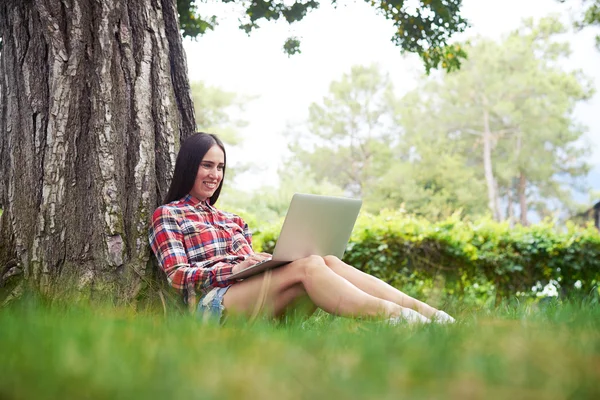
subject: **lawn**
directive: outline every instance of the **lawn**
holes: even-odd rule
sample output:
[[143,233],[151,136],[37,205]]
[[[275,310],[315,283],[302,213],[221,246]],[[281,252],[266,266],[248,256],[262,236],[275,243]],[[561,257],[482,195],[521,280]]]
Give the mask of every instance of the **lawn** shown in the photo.
[[68,399],[203,398],[312,399],[316,398],[449,399],[568,399],[600,398],[600,308],[588,302],[550,302],[531,305],[506,305],[492,309],[452,311],[460,322],[452,326],[388,326],[381,323],[336,318],[318,314],[307,320],[278,323],[261,321],[251,324],[232,320],[222,327],[202,323],[189,316],[155,314],[124,309],[48,306],[27,302],[0,310],[0,399]]

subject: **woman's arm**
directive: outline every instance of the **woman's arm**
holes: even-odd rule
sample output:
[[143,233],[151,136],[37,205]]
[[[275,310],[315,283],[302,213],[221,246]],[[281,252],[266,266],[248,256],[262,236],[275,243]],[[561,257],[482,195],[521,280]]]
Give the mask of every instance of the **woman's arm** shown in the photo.
[[230,283],[227,278],[232,274],[233,264],[219,262],[208,267],[211,263],[210,261],[189,263],[184,244],[184,237],[177,219],[167,207],[160,207],[153,213],[150,237],[150,243],[153,251],[156,256],[161,267],[165,271],[169,283],[176,289],[182,291],[186,289],[195,289],[200,286],[225,286]]

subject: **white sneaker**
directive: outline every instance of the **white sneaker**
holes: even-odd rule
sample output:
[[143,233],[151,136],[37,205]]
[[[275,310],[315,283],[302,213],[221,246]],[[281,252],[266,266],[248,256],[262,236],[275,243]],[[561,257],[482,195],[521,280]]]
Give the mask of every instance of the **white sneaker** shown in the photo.
[[434,313],[434,314],[431,319],[435,322],[443,324],[451,323],[455,323],[457,321],[456,320],[445,312],[440,310],[439,310]]
[[401,324],[405,322],[409,324],[424,323],[430,323],[431,321],[427,318],[418,312],[408,308],[403,308],[400,316],[392,317],[388,319],[388,323],[393,326]]

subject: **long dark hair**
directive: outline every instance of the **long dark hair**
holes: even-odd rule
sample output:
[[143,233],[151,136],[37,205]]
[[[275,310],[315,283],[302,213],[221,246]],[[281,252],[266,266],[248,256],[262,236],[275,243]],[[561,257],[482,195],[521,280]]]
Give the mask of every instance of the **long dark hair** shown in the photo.
[[169,190],[163,204],[178,200],[187,195],[192,190],[197,174],[199,166],[205,155],[212,146],[217,145],[223,150],[225,165],[223,169],[223,178],[214,194],[210,198],[210,205],[215,204],[219,197],[225,176],[226,158],[225,147],[219,138],[215,135],[202,132],[197,132],[183,141],[177,157],[173,176]]

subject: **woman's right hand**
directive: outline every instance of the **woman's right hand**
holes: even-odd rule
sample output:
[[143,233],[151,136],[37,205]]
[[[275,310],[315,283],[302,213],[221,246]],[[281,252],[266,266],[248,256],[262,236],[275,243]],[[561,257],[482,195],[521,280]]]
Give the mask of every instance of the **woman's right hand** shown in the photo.
[[267,253],[256,253],[249,256],[243,261],[233,266],[232,270],[232,274],[239,272],[253,265],[266,259],[270,259],[271,255]]

